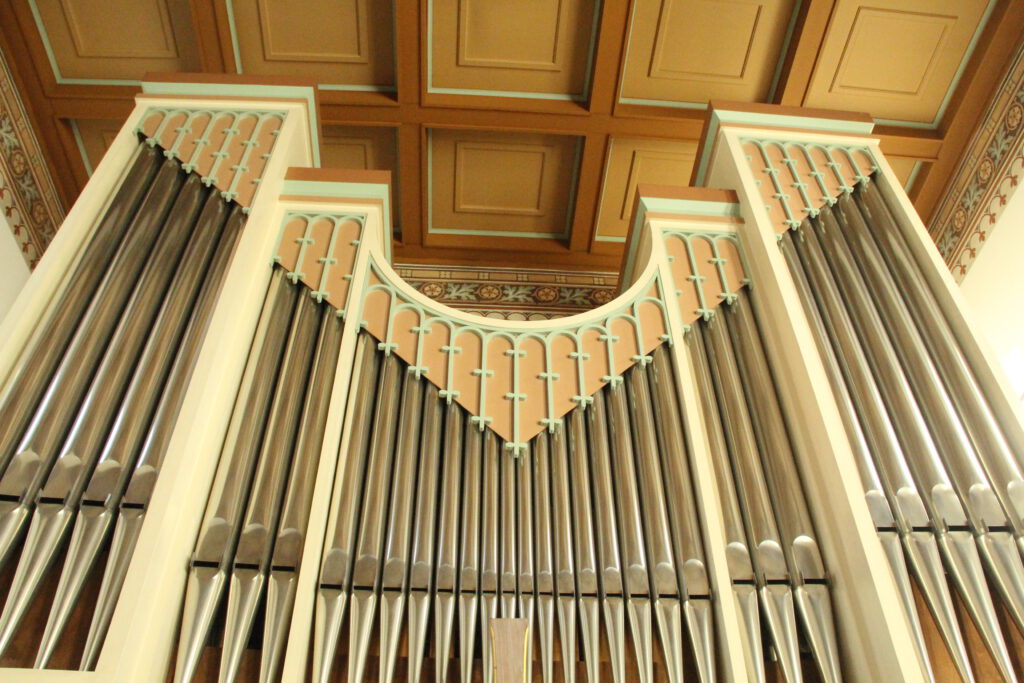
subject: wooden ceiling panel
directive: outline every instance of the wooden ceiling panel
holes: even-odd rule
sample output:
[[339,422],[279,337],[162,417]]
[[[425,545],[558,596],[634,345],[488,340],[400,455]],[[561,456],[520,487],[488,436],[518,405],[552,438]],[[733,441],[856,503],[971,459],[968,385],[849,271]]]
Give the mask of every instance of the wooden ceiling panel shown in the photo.
[[932,127],[937,126],[947,101],[973,49],[995,0],[838,0],[804,102],[805,106],[869,111],[876,119]]
[[231,4],[241,73],[268,75],[301,75],[316,78],[325,86],[343,89],[390,91],[395,84],[393,4],[367,0],[235,0]]
[[[146,71],[187,71],[199,69],[199,57],[187,0],[35,0],[35,19],[50,60],[55,80],[59,83],[127,81],[136,82]],[[116,25],[116,39],[111,31]]]
[[635,5],[620,100],[628,104],[687,105],[702,105],[711,99],[722,99],[763,102],[768,101],[796,4],[795,0],[762,1],[752,0],[638,0]]
[[429,234],[442,234],[563,239],[567,237],[581,139],[572,136],[436,129],[429,132]]
[[596,228],[596,241],[611,242],[624,242],[627,237],[637,184],[647,184],[686,186],[696,157],[697,141],[689,141],[648,139],[613,138],[610,145]]
[[525,94],[553,99],[585,99],[594,34],[595,14],[593,1],[579,0],[428,0],[431,22],[427,40],[431,57],[428,92],[458,94],[513,96]]
[[388,170],[394,174],[397,170],[396,128],[390,127],[359,126],[325,126],[323,133],[321,151],[322,165],[327,168],[349,168],[371,170]]
[[79,119],[70,122],[76,138],[87,172],[91,175],[98,165],[105,153],[124,124],[124,120],[103,120]]

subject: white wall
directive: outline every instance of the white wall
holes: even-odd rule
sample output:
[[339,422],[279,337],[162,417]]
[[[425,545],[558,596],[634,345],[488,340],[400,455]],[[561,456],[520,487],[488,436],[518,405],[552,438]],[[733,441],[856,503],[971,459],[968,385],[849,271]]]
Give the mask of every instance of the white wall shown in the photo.
[[1024,292],[1024,191],[1019,190],[1013,194],[973,265],[968,271],[961,284],[961,290],[972,307],[982,334],[986,336],[1010,377],[1011,384],[1016,394],[1024,399],[1024,302],[1021,297]]
[[2,320],[31,273],[21,253],[17,242],[4,216],[0,212],[0,320]]

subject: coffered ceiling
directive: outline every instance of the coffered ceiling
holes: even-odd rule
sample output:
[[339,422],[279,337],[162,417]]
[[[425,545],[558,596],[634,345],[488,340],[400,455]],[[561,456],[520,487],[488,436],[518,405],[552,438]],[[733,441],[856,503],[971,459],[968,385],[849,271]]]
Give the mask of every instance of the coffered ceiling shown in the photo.
[[876,119],[883,146],[926,220],[1024,30],[1024,3],[1012,0],[451,0],[11,0],[0,5],[0,39],[30,106],[65,202],[71,203],[129,110],[140,79],[148,71],[195,71],[265,77],[300,76],[320,84],[324,166],[391,169],[398,199],[395,259],[409,263],[478,263],[616,270],[637,183],[688,184],[706,105],[711,98],[869,112]]

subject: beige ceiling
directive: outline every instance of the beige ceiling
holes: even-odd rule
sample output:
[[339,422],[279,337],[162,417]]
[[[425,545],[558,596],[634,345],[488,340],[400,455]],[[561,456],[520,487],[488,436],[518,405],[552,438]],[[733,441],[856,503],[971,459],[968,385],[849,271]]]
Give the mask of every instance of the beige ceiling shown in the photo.
[[[94,168],[125,113],[136,82],[148,71],[198,70],[251,75],[312,77],[321,85],[324,165],[392,170],[399,193],[398,259],[437,263],[508,259],[530,264],[615,268],[638,183],[688,184],[706,102],[718,99],[868,111],[880,122],[884,145],[913,198],[925,183],[942,182],[928,170],[956,152],[942,146],[954,127],[972,125],[984,103],[965,100],[963,92],[1001,65],[992,42],[1014,31],[1020,12],[1004,0],[643,0],[597,3],[586,0],[230,0],[14,0],[11,11],[29,48],[20,68],[36,71],[41,93],[66,131],[56,138],[83,169]],[[118,40],[109,40],[116,23]]]

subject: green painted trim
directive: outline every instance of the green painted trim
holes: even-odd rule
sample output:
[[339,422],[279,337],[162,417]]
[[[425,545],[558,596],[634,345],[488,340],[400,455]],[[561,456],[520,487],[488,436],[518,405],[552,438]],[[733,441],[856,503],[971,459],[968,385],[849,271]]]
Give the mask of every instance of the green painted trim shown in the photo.
[[383,210],[384,235],[382,247],[387,259],[391,261],[391,238],[393,231],[392,215],[390,197],[390,188],[387,184],[371,183],[357,183],[326,181],[292,180],[285,179],[282,184],[280,194],[316,197],[329,197],[378,200],[382,202]]
[[317,84],[318,90],[333,91],[375,92],[382,93],[394,93],[398,91],[395,86],[383,85],[357,85],[335,84]]
[[90,177],[94,174],[94,169],[88,157],[83,140],[75,119],[69,119],[69,123],[79,152],[81,156],[88,175]]
[[935,122],[922,122],[880,118],[874,118],[875,123],[879,125],[886,125],[923,130],[935,130],[939,125]]
[[505,97],[526,99],[545,100],[580,102],[585,101],[586,97],[580,94],[542,93],[511,91],[500,91],[454,88],[440,88],[430,86],[427,93],[493,97]]
[[494,236],[511,237],[519,237],[535,239],[564,239],[565,233],[551,233],[529,232],[479,230],[467,229],[459,229],[431,228],[429,234],[443,234],[492,237]]
[[235,69],[237,74],[242,74],[243,70],[239,44],[237,28],[234,15],[233,4],[233,0],[225,0],[231,40],[233,55],[235,62]]
[[923,162],[919,160],[915,164],[904,186],[904,191],[909,194],[917,178],[917,177],[923,166]]
[[[143,94],[177,96],[208,97],[212,96],[221,97],[226,96],[253,99],[267,98],[296,99],[306,100],[309,117],[309,129],[313,166],[319,168],[321,164],[320,153],[319,127],[317,119],[316,94],[313,87],[227,83],[197,83],[151,82],[142,81],[141,85]],[[230,106],[225,102],[225,109]]]
[[784,39],[781,46],[778,59],[775,68],[772,81],[766,101],[771,102],[775,100],[776,91],[781,78],[784,61],[789,48],[803,1],[804,0],[798,0],[794,5],[789,21]]
[[598,235],[594,237],[594,241],[597,242],[624,243],[627,241],[627,237]]
[[812,131],[835,132],[862,135],[870,134],[876,124],[858,121],[846,121],[838,119],[825,119],[790,115],[764,114],[740,111],[720,110],[716,109],[711,112],[708,130],[704,139],[700,141],[703,147],[694,184],[699,187],[704,185],[714,141],[722,124],[751,125],[780,128],[798,129]]
[[647,106],[653,106],[692,110],[705,109],[708,103],[683,102],[650,99],[620,97],[619,102],[623,104]]

